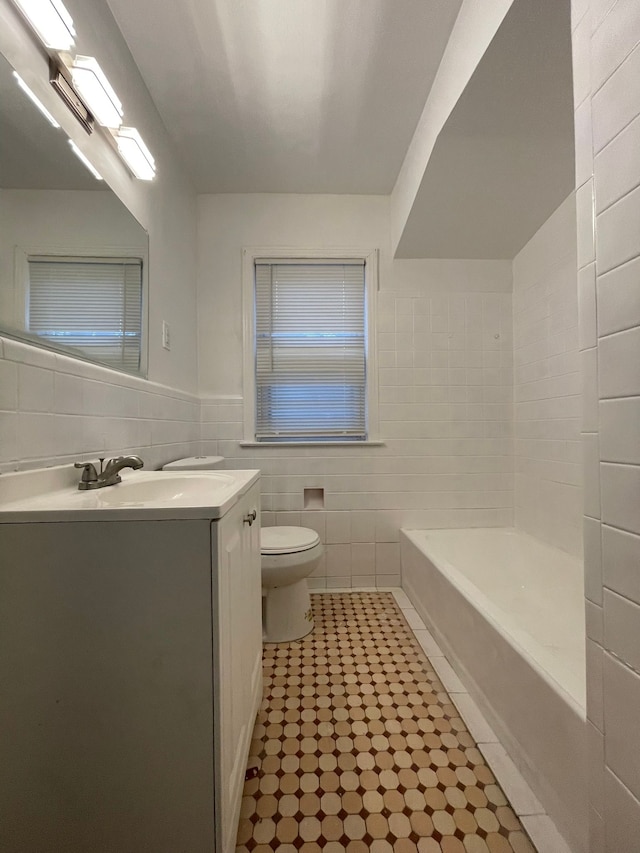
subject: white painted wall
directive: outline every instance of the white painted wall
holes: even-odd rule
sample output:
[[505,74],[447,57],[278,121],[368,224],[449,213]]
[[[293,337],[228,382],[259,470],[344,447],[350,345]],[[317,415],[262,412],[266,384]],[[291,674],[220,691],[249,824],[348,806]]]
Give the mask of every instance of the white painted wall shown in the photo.
[[584,379],[583,442],[585,497],[584,537],[587,632],[587,707],[590,760],[590,853],[615,853],[637,849],[640,832],[640,506],[640,188],[640,4],[626,0],[573,0],[572,9],[576,154],[580,343]]
[[548,543],[578,556],[582,555],[582,506],[580,428],[581,406],[581,385],[578,340],[575,201],[573,194],[554,212],[513,261],[515,469],[515,526]]
[[463,0],[462,4],[435,79],[391,195],[391,244],[395,252],[410,214],[438,136],[514,0]]
[[[328,548],[314,580],[315,585],[344,586],[398,583],[399,576],[399,527],[501,526],[513,522],[511,265],[508,261],[390,261],[389,201],[387,197],[263,195],[212,195],[199,197],[198,287],[199,291],[200,386],[203,397],[203,452],[225,455],[229,466],[262,468],[263,523],[303,524],[319,531]],[[378,304],[378,351],[381,447],[242,448],[242,343],[241,252],[244,245],[303,247],[369,246],[381,250]],[[304,488],[324,488],[325,511],[304,510]]]
[[[197,373],[195,255],[196,214],[194,194],[121,34],[103,0],[65,0],[77,30],[76,52],[96,56],[123,103],[126,121],[137,126],[156,159],[159,174],[153,184],[138,182],[129,173],[100,130],[88,137],[49,86],[47,62],[11,0],[0,0],[0,50],[90,159],[150,236],[149,280],[149,383],[8,341],[4,342],[3,380],[0,392],[0,470],[45,464],[87,453],[109,454],[135,448],[156,465],[186,451],[197,452],[199,431],[196,389]],[[161,348],[161,320],[171,321],[171,352]],[[104,418],[99,428],[89,427],[82,419]],[[73,400],[67,392],[69,375],[75,378]],[[105,416],[117,422],[110,426]]]
[[148,246],[147,234],[111,191],[19,190],[7,189],[0,191],[0,317],[2,322],[18,328],[24,328],[24,303],[16,305],[16,296],[22,295],[22,286],[16,279],[16,247],[24,251],[37,251],[43,253],[75,252],[80,253],[106,251],[110,248],[143,252],[146,258]]

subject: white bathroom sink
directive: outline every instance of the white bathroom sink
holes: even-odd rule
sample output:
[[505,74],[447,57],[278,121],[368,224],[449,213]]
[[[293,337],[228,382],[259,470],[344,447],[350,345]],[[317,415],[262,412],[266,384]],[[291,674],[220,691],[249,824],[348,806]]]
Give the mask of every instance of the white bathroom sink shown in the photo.
[[214,471],[192,472],[136,471],[122,470],[122,483],[97,489],[82,491],[77,488],[78,474],[69,466],[59,466],[55,469],[0,475],[0,522],[87,520],[90,515],[95,520],[117,518],[121,519],[220,518],[259,477],[259,471]]
[[95,499],[105,506],[113,507],[137,504],[169,504],[179,506],[190,506],[194,503],[208,503],[235,488],[236,480],[232,475],[218,472],[212,472],[204,474],[173,474],[154,471],[151,476],[142,474],[128,477],[119,484],[92,491]]

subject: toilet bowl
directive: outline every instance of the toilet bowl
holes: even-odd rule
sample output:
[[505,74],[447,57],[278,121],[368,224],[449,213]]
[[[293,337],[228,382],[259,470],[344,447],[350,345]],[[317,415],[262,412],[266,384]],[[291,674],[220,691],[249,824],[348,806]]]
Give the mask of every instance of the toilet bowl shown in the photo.
[[313,620],[309,590],[306,579],[318,565],[323,553],[323,546],[316,531],[302,527],[282,527],[263,527],[260,534],[263,600],[263,642],[287,642],[302,638],[313,629]]
[[[262,528],[260,534],[263,615],[263,642],[288,642],[302,638],[312,630],[313,624],[310,596],[306,579],[314,571],[323,554],[323,546],[317,533],[309,528],[280,526]],[[220,456],[198,456],[176,460],[163,466],[162,470],[177,471],[213,470],[223,467],[224,458]]]

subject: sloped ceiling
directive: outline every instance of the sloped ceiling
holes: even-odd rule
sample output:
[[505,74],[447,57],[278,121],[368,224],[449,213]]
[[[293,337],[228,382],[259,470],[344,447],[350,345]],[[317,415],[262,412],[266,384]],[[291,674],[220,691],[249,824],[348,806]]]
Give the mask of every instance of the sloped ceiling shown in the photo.
[[513,258],[546,219],[574,188],[574,141],[569,0],[516,0],[439,136],[397,249],[396,258]]

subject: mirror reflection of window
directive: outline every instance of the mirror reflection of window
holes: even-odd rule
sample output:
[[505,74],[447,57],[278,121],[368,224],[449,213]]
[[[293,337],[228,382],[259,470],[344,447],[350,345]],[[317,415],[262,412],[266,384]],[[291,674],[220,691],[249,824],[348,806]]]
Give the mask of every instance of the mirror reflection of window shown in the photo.
[[0,334],[131,374],[146,376],[147,363],[146,323],[148,282],[148,240],[146,232],[106,184],[95,179],[73,153],[63,128],[54,128],[19,86],[9,62],[0,54]]
[[29,332],[58,346],[78,350],[83,356],[126,372],[139,373],[141,362],[142,321],[142,258],[102,258],[33,256],[28,259],[29,277],[26,326]]

